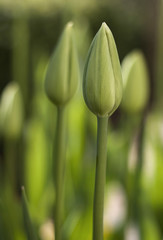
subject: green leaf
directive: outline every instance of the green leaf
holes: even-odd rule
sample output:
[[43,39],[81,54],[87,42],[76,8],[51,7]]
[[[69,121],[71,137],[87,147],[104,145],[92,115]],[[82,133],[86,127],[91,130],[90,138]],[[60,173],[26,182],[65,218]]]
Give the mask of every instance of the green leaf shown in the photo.
[[30,240],[36,240],[38,239],[35,232],[30,216],[30,213],[29,213],[27,200],[24,187],[22,187],[22,201],[23,211],[24,223],[27,236],[27,239]]

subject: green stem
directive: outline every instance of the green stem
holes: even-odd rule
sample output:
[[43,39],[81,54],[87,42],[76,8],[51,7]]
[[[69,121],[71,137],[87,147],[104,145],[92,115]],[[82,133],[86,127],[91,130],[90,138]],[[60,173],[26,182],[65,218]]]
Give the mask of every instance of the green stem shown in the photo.
[[156,48],[156,54],[155,59],[156,57],[154,64],[155,62],[155,86],[154,91],[155,89],[154,95],[155,93],[154,97],[157,108],[158,107],[162,109],[163,99],[162,91],[163,85],[162,77],[163,75],[163,70],[162,66],[163,58],[163,40],[162,42],[163,36],[163,32],[162,28],[163,22],[163,0],[159,0],[158,3],[157,7],[158,7],[157,21],[156,30],[157,30],[156,35],[156,40],[155,44]]
[[132,185],[132,189],[131,194],[129,197],[129,210],[128,221],[133,221],[138,225],[139,229],[140,238],[143,239],[142,222],[142,215],[141,198],[141,178],[143,163],[143,150],[144,146],[143,144],[144,140],[144,136],[146,120],[148,112],[147,108],[144,113],[140,122],[138,135],[137,140],[137,162],[135,170],[131,177]]
[[106,178],[106,170],[107,150],[107,137],[108,121],[108,117],[100,118],[99,116],[97,119],[98,124],[97,137],[97,150],[96,169],[95,184],[94,199],[93,218],[93,240],[102,240],[103,238],[103,220],[104,200],[104,190]]
[[60,240],[61,238],[62,215],[63,207],[63,198],[64,178],[64,169],[65,165],[66,145],[66,140],[65,142],[66,134],[66,130],[65,111],[65,107],[58,107],[57,109],[58,113],[57,118],[56,139],[56,146],[55,157],[56,157],[54,162],[55,180],[56,197],[55,208],[54,222],[55,226],[55,240]]
[[30,106],[29,101],[29,90],[29,78],[30,80],[29,73],[29,56],[30,48],[29,50],[30,42],[30,35],[28,18],[25,14],[22,16],[17,16],[16,13],[13,17],[12,32],[12,45],[13,43],[12,50],[12,73],[13,81],[17,82],[19,85],[21,89],[25,107],[26,112],[28,109],[29,111],[28,107]]
[[143,150],[144,144],[143,146],[144,137],[145,125],[146,121],[147,113],[145,112],[142,117],[139,128],[138,136],[137,143],[138,141],[137,150],[137,162],[135,171],[134,175],[133,190],[133,197],[132,201],[133,207],[133,217],[136,218],[138,217],[140,208],[139,203],[140,196],[141,192],[141,178],[143,162]]
[[5,180],[6,186],[10,186],[10,188],[14,193],[16,189],[16,142],[9,139],[5,139]]
[[144,113],[141,120],[139,133],[138,138],[138,147],[137,149],[138,153],[137,166],[136,164],[134,183],[133,190],[133,210],[134,214],[133,218],[134,218],[136,222],[138,222],[140,229],[140,235],[141,239],[143,239],[143,235],[141,223],[141,217],[142,213],[141,208],[141,201],[140,203],[141,195],[141,178],[143,163],[143,150],[144,146],[143,141],[144,143],[144,137],[145,127],[147,115],[147,111]]

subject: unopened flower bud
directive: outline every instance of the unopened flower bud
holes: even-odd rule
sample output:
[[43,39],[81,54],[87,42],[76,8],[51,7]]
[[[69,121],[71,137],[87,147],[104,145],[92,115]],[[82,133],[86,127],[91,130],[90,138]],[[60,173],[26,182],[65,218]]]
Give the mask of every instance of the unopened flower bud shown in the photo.
[[2,94],[0,106],[0,127],[1,133],[5,138],[10,139],[17,139],[20,135],[22,130],[24,115],[23,105],[22,101],[22,97],[19,86],[18,85],[16,82],[12,82],[7,85]]
[[146,106],[149,99],[149,78],[148,71],[145,59],[141,51],[135,50],[129,54],[125,57],[122,63],[123,86],[124,89],[122,101],[122,107],[126,112],[133,113],[142,111],[145,107]]
[[73,25],[70,21],[66,26],[60,39],[48,65],[47,71],[45,79],[45,90],[47,94],[47,95],[52,102],[58,106],[60,105],[64,105],[66,103],[72,98],[76,91],[78,83],[79,77],[79,67],[76,49],[74,41]]
[[121,68],[118,55],[117,50],[113,36],[108,26],[104,22],[93,40],[89,50],[85,66],[84,74],[83,89],[83,93],[85,101],[89,109],[95,114],[100,117],[109,116],[116,110],[119,105],[121,101],[122,95],[122,79]]

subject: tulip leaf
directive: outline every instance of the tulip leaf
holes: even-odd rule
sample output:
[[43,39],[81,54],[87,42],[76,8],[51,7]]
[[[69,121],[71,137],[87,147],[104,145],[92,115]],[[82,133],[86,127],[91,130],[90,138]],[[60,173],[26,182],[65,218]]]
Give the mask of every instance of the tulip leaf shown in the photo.
[[24,220],[25,230],[27,235],[27,239],[30,240],[36,240],[38,239],[33,226],[30,215],[29,211],[28,206],[27,200],[24,187],[22,187],[22,200],[23,214]]

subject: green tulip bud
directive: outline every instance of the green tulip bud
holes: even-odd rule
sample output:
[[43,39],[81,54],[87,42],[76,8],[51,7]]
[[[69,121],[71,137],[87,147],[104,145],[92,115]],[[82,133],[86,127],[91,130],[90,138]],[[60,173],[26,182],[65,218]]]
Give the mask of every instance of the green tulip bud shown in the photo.
[[46,75],[45,80],[45,90],[47,94],[47,95],[52,102],[58,106],[63,105],[69,101],[72,98],[76,91],[78,83],[79,77],[79,66],[78,62],[76,49],[74,40],[73,25],[72,23],[68,23],[65,28],[63,33],[57,46],[52,56],[48,66]]
[[10,139],[14,139],[19,137],[21,133],[23,122],[24,113],[22,101],[22,96],[18,84],[14,82],[12,82],[7,85],[2,94],[0,108],[0,128],[1,132],[5,138]]
[[117,108],[121,102],[122,94],[122,79],[121,68],[118,55],[117,50],[113,36],[108,26],[104,22],[94,38],[90,47],[87,58],[84,71],[83,92],[84,98],[87,105],[90,110],[95,114],[100,117],[110,116]]
[[122,101],[122,108],[126,111],[132,113],[139,112],[143,110],[147,104],[147,103],[149,99],[149,77],[146,62],[144,57],[141,51],[135,50],[129,54],[125,57],[122,63],[123,86],[124,89]]

